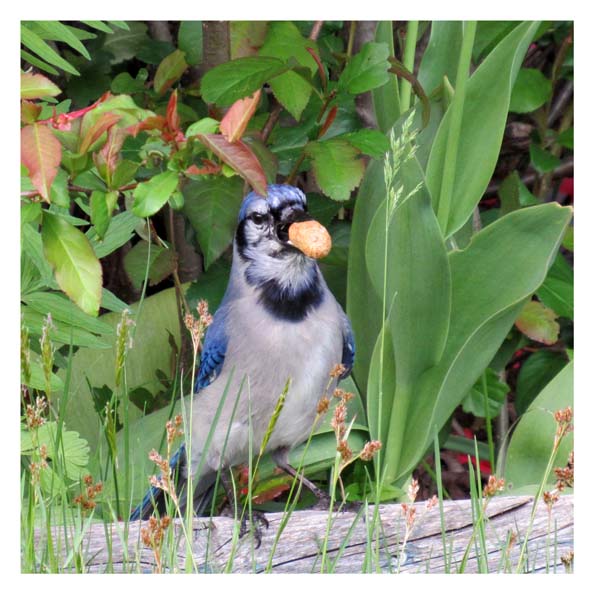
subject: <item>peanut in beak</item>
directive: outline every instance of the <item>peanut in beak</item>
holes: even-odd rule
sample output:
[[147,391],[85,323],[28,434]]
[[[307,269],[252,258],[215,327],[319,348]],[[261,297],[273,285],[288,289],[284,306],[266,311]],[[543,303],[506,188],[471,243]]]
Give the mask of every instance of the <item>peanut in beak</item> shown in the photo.
[[315,220],[308,220],[291,224],[288,230],[289,239],[293,245],[310,258],[319,259],[327,256],[331,249],[332,245],[332,241],[330,235],[325,227]]

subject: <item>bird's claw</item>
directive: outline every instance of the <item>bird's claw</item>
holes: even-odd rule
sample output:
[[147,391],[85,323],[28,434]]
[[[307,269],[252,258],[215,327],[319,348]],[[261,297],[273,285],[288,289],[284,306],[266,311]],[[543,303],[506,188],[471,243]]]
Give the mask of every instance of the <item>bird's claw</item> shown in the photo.
[[247,520],[250,516],[250,523],[256,545],[256,549],[260,548],[262,537],[262,531],[261,526],[268,530],[269,523],[264,513],[260,511],[253,510],[250,515],[243,515],[242,517],[239,534],[240,538],[250,532],[250,528],[248,526]]

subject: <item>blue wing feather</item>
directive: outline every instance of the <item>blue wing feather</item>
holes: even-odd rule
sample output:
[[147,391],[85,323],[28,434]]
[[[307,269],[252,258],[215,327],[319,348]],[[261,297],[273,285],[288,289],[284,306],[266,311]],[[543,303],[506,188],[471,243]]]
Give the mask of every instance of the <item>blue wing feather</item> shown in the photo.
[[215,314],[213,322],[209,327],[206,334],[201,355],[201,360],[195,384],[195,393],[211,384],[221,371],[224,361],[227,348],[228,338],[225,328],[225,321],[228,309],[227,303],[223,303]]
[[350,374],[353,367],[355,356],[355,341],[350,321],[344,313],[343,318],[343,341],[342,364],[345,368],[345,372],[342,374],[341,379],[346,378]]

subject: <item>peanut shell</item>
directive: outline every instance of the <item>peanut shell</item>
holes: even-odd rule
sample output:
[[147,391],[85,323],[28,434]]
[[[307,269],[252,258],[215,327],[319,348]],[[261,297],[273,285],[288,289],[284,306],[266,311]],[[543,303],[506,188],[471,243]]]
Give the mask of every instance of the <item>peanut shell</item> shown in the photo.
[[315,220],[292,223],[288,230],[289,238],[292,244],[306,255],[312,258],[317,259],[323,258],[330,252],[332,245],[331,237],[325,227]]

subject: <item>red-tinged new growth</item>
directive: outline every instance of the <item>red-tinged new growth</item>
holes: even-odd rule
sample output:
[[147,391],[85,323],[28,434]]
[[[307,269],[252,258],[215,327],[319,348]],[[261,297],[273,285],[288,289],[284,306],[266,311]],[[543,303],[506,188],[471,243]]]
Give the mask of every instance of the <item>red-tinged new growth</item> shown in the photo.
[[228,142],[233,143],[241,139],[245,131],[250,120],[254,114],[260,101],[261,91],[258,90],[250,96],[237,100],[229,109],[221,121],[219,127],[222,134]]

